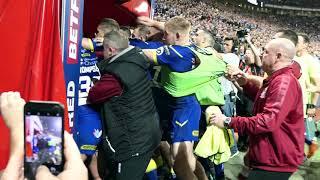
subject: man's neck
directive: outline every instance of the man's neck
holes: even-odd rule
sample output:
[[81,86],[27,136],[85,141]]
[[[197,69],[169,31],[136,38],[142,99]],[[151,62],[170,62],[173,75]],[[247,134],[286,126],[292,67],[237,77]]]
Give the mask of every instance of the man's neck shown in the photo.
[[182,39],[184,40],[177,41],[175,44],[175,45],[186,46],[190,45],[190,43],[189,39]]
[[134,48],[133,46],[129,46],[125,49],[117,51],[111,58],[110,57],[108,63],[111,63],[116,60],[116,59],[124,54]]
[[269,72],[266,72],[268,75],[269,76],[273,74],[275,72],[281,69],[288,67],[293,63],[289,62],[284,62],[282,63],[274,66],[274,67],[272,71],[268,73]]

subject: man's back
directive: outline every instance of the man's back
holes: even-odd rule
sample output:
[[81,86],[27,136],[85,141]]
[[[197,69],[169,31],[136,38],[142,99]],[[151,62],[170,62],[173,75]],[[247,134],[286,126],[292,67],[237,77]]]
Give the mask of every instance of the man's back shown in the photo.
[[107,65],[100,67],[101,73],[110,73],[117,77],[123,86],[123,90],[120,96],[113,97],[103,105],[104,120],[104,124],[106,128],[106,133],[115,151],[115,157],[117,160],[121,160],[132,157],[136,154],[142,154],[154,150],[160,141],[160,131],[158,115],[156,111],[151,91],[151,85],[147,75],[147,61],[137,48],[132,48],[132,49],[114,59],[111,63],[107,63]]

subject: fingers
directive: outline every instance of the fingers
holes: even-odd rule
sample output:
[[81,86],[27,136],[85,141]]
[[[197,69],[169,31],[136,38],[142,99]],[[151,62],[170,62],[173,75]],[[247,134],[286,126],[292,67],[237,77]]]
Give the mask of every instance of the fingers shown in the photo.
[[0,99],[0,107],[1,109],[6,106],[8,102],[7,101],[7,96],[8,92],[5,92],[1,94]]
[[11,129],[11,131],[13,127],[15,130],[18,125],[22,126],[23,124],[23,107],[25,103],[25,101],[20,97],[20,93],[18,92],[4,92],[6,93],[2,93],[0,97],[0,108],[1,114],[7,127]]
[[247,78],[245,73],[242,71],[237,67],[232,65],[228,65],[226,70],[226,74],[225,75],[228,80],[233,81],[243,81]]
[[104,40],[104,38],[102,37],[96,37],[95,40],[97,42],[103,42]]
[[212,125],[216,125],[220,120],[225,118],[226,117],[222,114],[212,114],[210,115],[209,116],[209,123]]
[[314,93],[314,90],[312,89],[307,89],[306,91],[309,93]]
[[213,118],[218,114],[222,114],[222,113],[219,107],[217,106],[209,106],[206,110],[206,112],[205,110],[207,124],[212,125],[214,123],[212,119]]
[[216,116],[217,115],[213,115],[209,117],[209,123],[210,125],[214,125],[216,122],[216,118],[215,120]]
[[148,17],[144,16],[140,16],[137,18],[137,22],[144,25],[151,26],[152,26],[152,24],[153,20]]
[[306,91],[311,93],[315,93],[319,92],[318,88],[314,86],[312,87],[311,87],[307,89],[306,90]]
[[71,135],[67,132],[65,130],[64,135],[64,155],[66,160],[64,168],[64,171],[58,175],[59,179],[71,179],[68,177],[72,177],[75,179],[81,180],[83,179],[87,180],[88,172],[81,158],[81,156],[77,146]]
[[147,21],[151,18],[144,16],[139,16],[137,19],[137,21]]
[[230,65],[228,65],[226,71],[227,69],[227,73],[232,76],[238,75],[239,74],[243,74],[243,72],[237,67]]
[[7,97],[8,104],[12,105],[13,104],[14,104],[16,99],[20,98],[20,94],[17,92],[8,92]]
[[81,157],[80,153],[76,144],[73,138],[69,133],[65,131],[64,134],[64,154],[66,161],[65,165],[65,169],[78,168],[82,168],[83,163]]
[[36,180],[44,180],[42,179],[51,180],[55,180],[59,178],[57,178],[51,174],[51,173],[47,167],[45,166],[40,166],[37,170],[36,176]]
[[20,97],[20,93],[19,92],[15,92],[9,91],[11,92],[5,92],[1,94],[0,99],[0,104],[1,104],[0,106],[1,108],[9,106],[10,107],[18,105],[20,106],[25,104],[25,101]]

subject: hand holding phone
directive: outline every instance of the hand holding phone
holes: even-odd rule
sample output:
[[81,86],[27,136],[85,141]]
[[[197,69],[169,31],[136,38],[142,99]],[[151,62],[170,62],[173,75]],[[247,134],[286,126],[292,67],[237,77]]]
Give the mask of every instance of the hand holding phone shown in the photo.
[[65,164],[63,172],[58,175],[57,177],[53,176],[49,170],[46,166],[40,166],[37,171],[36,178],[37,180],[48,179],[54,179],[67,180],[71,179],[82,180],[87,180],[88,178],[88,172],[81,158],[80,153],[76,144],[72,137],[69,133],[65,132],[64,135],[64,140],[65,138],[64,145],[65,145],[64,152],[66,161]]
[[42,165],[44,165],[48,167],[52,174],[56,175],[62,172],[64,163],[64,157],[63,153],[64,145],[64,140],[63,136],[64,132],[64,110],[62,105],[56,102],[32,101],[26,103],[24,107],[24,145],[25,149],[24,164],[24,174],[27,179],[34,179],[36,174],[37,168]]
[[[21,180],[25,179],[23,171],[23,162],[24,156],[23,149],[24,140],[23,136],[24,114],[24,108],[25,102],[20,96],[20,92],[5,92],[0,94],[0,112],[6,125],[10,130],[10,136],[11,140],[10,149],[10,158],[6,168],[0,175],[0,180]],[[53,179],[67,180],[72,179],[83,180],[87,180],[88,178],[87,170],[81,159],[79,151],[73,139],[70,134],[66,133],[63,139],[65,140],[64,147],[65,145],[64,152],[66,160],[63,172],[62,172],[56,177],[52,175],[57,173],[51,173],[47,167],[43,168],[43,166],[37,170],[36,179],[49,179],[50,176]],[[35,108],[39,113],[42,114],[48,110],[36,107],[31,105],[33,108],[25,107],[25,114],[28,114],[26,110],[30,110],[30,116]],[[49,110],[48,115],[50,115],[50,112],[57,112],[55,108]],[[61,131],[63,128],[63,120],[61,120]],[[35,173],[34,176],[28,179],[35,179]],[[36,106],[40,105],[41,106],[41,102],[37,102],[40,103]],[[63,162],[60,167],[63,168]],[[56,123],[60,124],[59,121]],[[31,166],[29,164],[27,167]]]

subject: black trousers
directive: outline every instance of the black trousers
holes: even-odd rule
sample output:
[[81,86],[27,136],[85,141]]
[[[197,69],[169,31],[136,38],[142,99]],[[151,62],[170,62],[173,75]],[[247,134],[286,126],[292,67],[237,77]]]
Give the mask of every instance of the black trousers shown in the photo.
[[105,157],[104,157],[101,153],[99,158],[104,158],[105,161],[104,172],[101,172],[101,164],[100,164],[99,163],[99,159],[98,160],[98,168],[99,166],[100,165],[100,172],[99,171],[100,177],[101,175],[104,180],[142,180],[145,173],[147,167],[153,154],[153,152],[147,152],[149,153],[142,154],[138,156],[134,156],[129,159],[122,161],[119,162],[110,160],[109,158]]
[[292,174],[291,172],[281,172],[267,171],[259,169],[254,169],[250,172],[249,176],[247,180],[288,180],[289,178]]

